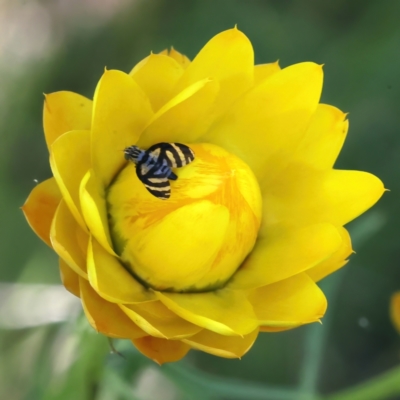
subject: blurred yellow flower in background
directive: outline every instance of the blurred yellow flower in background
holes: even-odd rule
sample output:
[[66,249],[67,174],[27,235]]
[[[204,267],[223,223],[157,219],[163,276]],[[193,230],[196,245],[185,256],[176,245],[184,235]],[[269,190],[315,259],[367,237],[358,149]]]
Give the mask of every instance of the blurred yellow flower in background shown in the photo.
[[[239,358],[250,349],[260,331],[275,332],[317,321],[325,314],[326,300],[316,282],[344,265],[352,250],[350,238],[344,225],[371,207],[384,194],[381,180],[366,172],[335,170],[333,166],[344,142],[348,127],[346,115],[335,107],[319,103],[323,81],[322,67],[310,62],[296,64],[281,70],[277,63],[255,65],[252,45],[246,36],[236,28],[215,35],[191,62],[175,50],[152,54],[137,64],[129,74],[107,69],[97,85],[93,101],[72,92],[56,92],[46,96],[44,108],[44,129],[54,177],[35,187],[22,208],[33,230],[59,254],[62,280],[66,288],[81,299],[88,320],[96,330],[110,337],[130,339],[141,352],[159,363],[180,360],[191,348],[228,358]],[[182,142],[194,151],[196,158],[190,165],[174,170],[179,179],[171,182],[171,198],[162,201],[151,195],[137,177],[134,165],[124,159],[123,149],[132,144],[144,149],[161,142]]]
[[395,327],[400,334],[400,291],[393,294],[393,295],[391,299],[390,314],[392,320]]

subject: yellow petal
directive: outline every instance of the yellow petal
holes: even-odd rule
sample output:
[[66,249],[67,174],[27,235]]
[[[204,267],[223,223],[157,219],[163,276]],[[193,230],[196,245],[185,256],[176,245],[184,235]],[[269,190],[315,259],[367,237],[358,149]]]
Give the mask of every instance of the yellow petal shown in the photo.
[[261,326],[275,327],[296,327],[300,325],[318,321],[324,315],[327,306],[327,302],[323,293],[306,273],[301,273],[279,282],[252,290],[248,297],[253,306],[256,315]]
[[121,309],[142,329],[149,335],[161,338],[170,339],[179,339],[191,336],[199,332],[202,328],[191,323],[179,317],[173,312],[169,310],[166,306],[159,301],[155,301],[142,304],[120,305]]
[[135,144],[143,129],[153,115],[149,101],[138,85],[129,75],[117,70],[105,71],[96,88],[94,99],[91,143],[92,147],[92,167],[106,188],[113,178],[126,162],[124,158],[123,149],[128,146]]
[[221,90],[215,108],[215,114],[218,114],[224,110],[239,96],[252,86],[253,82],[254,56],[252,45],[248,38],[240,31],[235,28],[220,33],[212,38],[201,50],[185,71],[176,88],[176,94],[185,88],[198,81],[207,78],[213,78],[219,81]]
[[266,187],[276,175],[291,159],[296,148],[304,135],[309,122],[317,107],[322,89],[323,74],[321,66],[309,62],[294,65],[286,68],[274,74],[239,99],[225,114],[221,119],[211,126],[209,131],[201,140],[219,145],[240,158],[248,164],[255,174],[262,186]]
[[191,346],[192,348],[206,352],[216,356],[227,358],[240,358],[250,350],[258,335],[258,328],[252,332],[242,337],[232,336],[225,336],[206,330],[204,330],[197,334],[189,338],[181,340],[185,343]]
[[151,54],[135,66],[130,73],[130,75],[144,92],[145,92],[151,104],[152,108],[156,113],[172,96],[173,89],[179,79],[182,75],[184,70],[180,64],[172,58],[165,55]]
[[319,104],[305,135],[296,152],[295,160],[309,164],[318,169],[327,169],[332,168],[342,148],[348,129],[348,120],[346,120],[346,114],[335,107],[324,104]]
[[73,130],[87,130],[91,128],[92,108],[92,101],[76,93],[65,91],[61,91],[45,95],[43,115],[43,120],[46,142],[49,149],[52,144],[58,137],[66,132]]
[[50,237],[53,247],[56,252],[68,265],[76,273],[82,277],[87,278],[86,265],[86,252],[89,236],[78,224],[71,213],[66,204],[65,200],[62,200],[59,205],[55,214],[51,228]]
[[[123,259],[135,272],[139,277],[153,287],[163,290],[173,287],[177,290],[184,290],[197,285],[199,281],[206,286],[218,282],[218,271],[212,270],[213,263],[217,256],[226,236],[229,225],[229,212],[224,206],[215,204],[207,200],[190,203],[177,209],[166,216],[157,224],[149,229],[137,229],[130,238],[125,252],[121,254]],[[232,273],[230,265],[222,265],[221,270],[221,279],[227,279]],[[160,254],[162,254],[163,268],[160,268]],[[212,278],[206,277],[208,271],[212,274]],[[195,228],[186,222],[192,221]]]
[[[324,209],[321,208],[316,212],[321,213],[330,214],[330,220],[334,221],[339,225],[344,225],[351,221],[362,214],[376,203],[383,194],[385,190],[382,181],[378,178],[370,173],[359,171],[332,170],[324,183],[325,194],[325,199],[328,198],[328,202],[325,202]],[[309,209],[311,208],[311,204],[309,204]]]
[[126,316],[117,305],[109,302],[101,298],[91,287],[88,281],[80,277],[80,285],[82,305],[87,318],[92,327],[99,332],[107,336],[117,338],[124,338],[133,339],[140,338],[146,335],[143,331]]
[[178,340],[168,340],[149,336],[141,338],[132,340],[133,343],[140,352],[154,361],[160,365],[161,365],[167,362],[173,362],[177,361],[181,359],[187,354],[190,349],[188,345]]
[[64,198],[74,217],[83,229],[86,230],[86,226],[82,218],[79,194],[80,183],[83,177],[90,167],[90,131],[70,131],[60,136],[51,146],[51,152],[50,163],[52,170],[54,176],[62,193]]
[[216,97],[219,89],[218,84],[215,80],[205,79],[190,86],[181,92],[170,101],[156,113],[144,131],[138,142],[139,147],[147,148],[155,143],[164,142],[193,142],[206,130],[211,121],[206,116]]
[[176,61],[185,69],[189,66],[191,62],[189,58],[186,55],[182,54],[176,50],[172,47],[171,48],[169,51],[167,49],[167,55],[172,58]]
[[156,293],[159,299],[172,311],[181,317],[197,325],[209,330],[223,335],[232,336],[236,335],[241,336],[248,334],[257,328],[258,325],[252,307],[242,292],[238,292],[224,289],[212,292],[192,293],[194,294],[158,292]]
[[289,228],[282,226],[270,227],[267,238],[257,240],[256,246],[229,283],[227,287],[233,289],[256,288],[264,286],[290,277],[312,268],[332,255],[341,245],[342,239],[335,226],[321,223],[300,228]]
[[357,171],[334,170],[322,171],[313,169],[305,164],[294,164],[286,168],[281,177],[265,192],[263,197],[264,201],[263,208],[264,212],[261,231],[268,232],[268,226],[283,222],[299,225],[321,222],[329,222],[336,225],[344,225],[357,217],[375,204],[383,194],[384,187],[381,181],[373,175],[365,172]]
[[126,270],[117,257],[115,257],[108,252],[92,237],[89,243],[87,264],[89,281],[91,285],[97,292],[100,296],[109,301],[115,303],[139,303],[154,300],[156,296],[151,292],[145,289],[139,282],[134,279],[130,273]]
[[60,257],[59,262],[60,274],[62,282],[65,288],[71,293],[78,297],[80,297],[79,275],[72,270],[65,261],[61,258]]
[[272,75],[280,71],[281,69],[279,65],[278,61],[274,62],[275,63],[259,64],[254,66],[254,86],[259,85],[262,81],[266,79]]
[[330,257],[326,260],[320,263],[306,272],[308,276],[310,276],[313,281],[317,282],[342,267],[348,262],[347,258],[353,253],[350,235],[345,228],[340,227],[338,230],[342,238],[342,242],[340,246],[336,252]]
[[25,203],[21,208],[29,224],[35,233],[46,243],[51,247],[50,236],[50,230],[52,221],[57,208],[62,198],[60,191],[54,178],[51,178],[40,183],[32,190]]
[[98,241],[110,254],[115,255],[112,246],[108,224],[108,221],[104,189],[100,183],[92,170],[89,170],[81,181],[80,192],[81,209],[87,226],[92,234]]
[[400,333],[400,292],[397,292],[392,296],[391,301],[391,305],[390,312],[392,320],[395,326],[399,333]]

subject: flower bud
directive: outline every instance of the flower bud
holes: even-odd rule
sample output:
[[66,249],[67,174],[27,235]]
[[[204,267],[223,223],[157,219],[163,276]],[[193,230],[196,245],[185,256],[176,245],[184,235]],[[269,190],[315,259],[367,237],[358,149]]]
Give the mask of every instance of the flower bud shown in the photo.
[[254,246],[260,225],[262,204],[260,189],[251,169],[239,158],[214,145],[205,143],[189,145],[195,154],[195,160],[187,166],[174,170],[178,177],[177,181],[170,181],[171,189],[171,197],[166,202],[150,194],[138,178],[133,163],[128,163],[118,175],[108,190],[107,201],[112,236],[115,248],[125,266],[146,286],[159,290],[179,292],[191,292],[212,290],[221,287],[235,272]]

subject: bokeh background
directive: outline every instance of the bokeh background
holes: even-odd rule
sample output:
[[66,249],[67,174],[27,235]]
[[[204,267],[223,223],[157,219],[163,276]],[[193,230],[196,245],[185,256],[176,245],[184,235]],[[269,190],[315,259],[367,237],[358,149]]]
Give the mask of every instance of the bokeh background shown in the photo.
[[[400,338],[389,321],[388,308],[391,294],[400,287],[400,2],[367,0],[248,0],[1,0],[0,5],[0,371],[0,398],[15,400],[91,399],[102,400],[137,399],[141,400],[232,399],[314,399],[317,393],[330,394],[370,378],[400,364]],[[349,226],[356,252],[345,268],[322,283],[329,300],[329,308],[324,323],[275,334],[261,334],[254,348],[241,360],[226,360],[193,351],[183,360],[173,365],[158,366],[141,355],[127,342],[119,341],[113,343],[121,355],[111,354],[107,339],[93,332],[81,315],[79,301],[61,288],[56,257],[30,230],[19,208],[36,182],[50,177],[47,152],[42,131],[43,93],[68,89],[91,97],[105,66],[126,71],[152,51],[157,52],[172,45],[191,58],[215,34],[236,25],[248,36],[254,45],[257,63],[280,61],[282,67],[301,61],[325,63],[325,82],[322,100],[349,112],[350,128],[348,138],[336,166],[345,169],[366,170],[379,176],[390,190],[375,207]]]

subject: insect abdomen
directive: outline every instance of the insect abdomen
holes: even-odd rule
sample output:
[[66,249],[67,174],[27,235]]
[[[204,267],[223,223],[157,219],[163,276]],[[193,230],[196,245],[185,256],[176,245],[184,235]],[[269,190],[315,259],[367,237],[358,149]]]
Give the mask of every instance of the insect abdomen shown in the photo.
[[136,172],[139,179],[150,193],[156,197],[164,200],[169,198],[171,192],[169,180],[177,180],[177,175],[171,169],[185,166],[194,160],[194,153],[188,146],[178,143],[160,143],[150,147],[148,150],[142,150],[135,146],[131,146],[125,149],[125,157],[136,163]]

